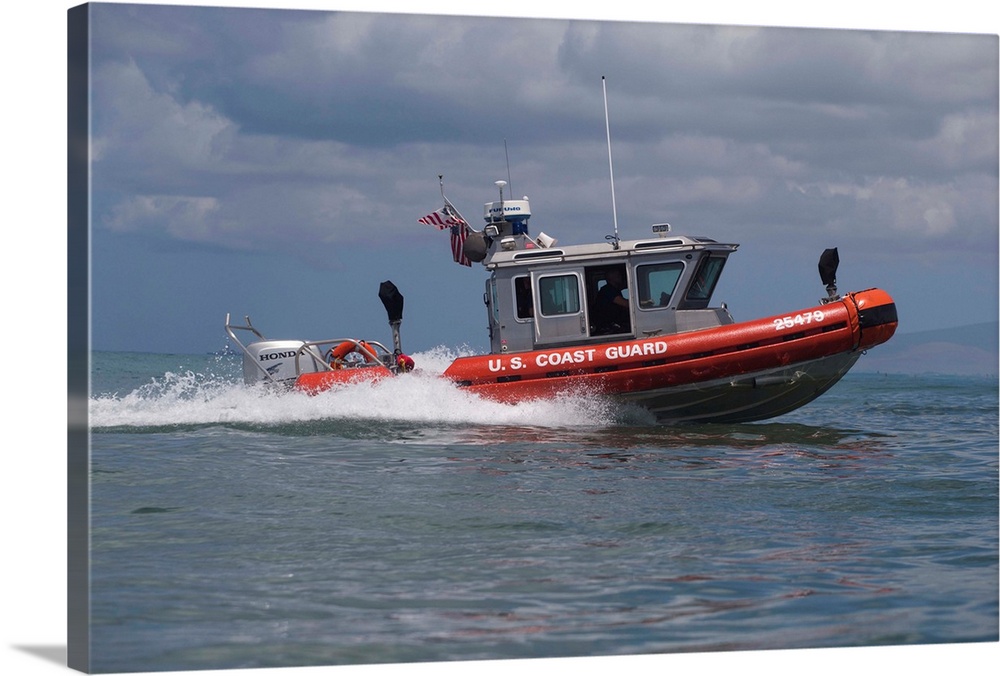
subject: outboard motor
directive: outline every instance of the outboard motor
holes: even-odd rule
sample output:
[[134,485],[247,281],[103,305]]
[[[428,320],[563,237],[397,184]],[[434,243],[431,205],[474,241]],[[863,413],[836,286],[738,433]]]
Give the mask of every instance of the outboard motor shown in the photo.
[[301,340],[265,340],[248,344],[244,349],[243,360],[243,370],[244,382],[248,385],[273,382],[292,385],[300,372],[315,372],[319,370],[315,359],[322,361],[321,357],[313,348],[302,353],[299,358],[299,372],[296,371],[296,354],[305,343]]

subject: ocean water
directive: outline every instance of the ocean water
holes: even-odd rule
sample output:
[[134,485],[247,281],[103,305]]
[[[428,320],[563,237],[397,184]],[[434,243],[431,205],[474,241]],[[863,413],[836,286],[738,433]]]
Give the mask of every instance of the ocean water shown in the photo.
[[483,401],[436,378],[456,354],[444,348],[415,356],[419,369],[405,377],[313,396],[246,389],[233,356],[94,353],[91,396],[92,668],[96,672],[212,669],[978,642],[998,641],[998,384],[995,378],[851,374],[815,403],[772,421],[745,425],[655,426],[642,411],[586,397],[514,407]]

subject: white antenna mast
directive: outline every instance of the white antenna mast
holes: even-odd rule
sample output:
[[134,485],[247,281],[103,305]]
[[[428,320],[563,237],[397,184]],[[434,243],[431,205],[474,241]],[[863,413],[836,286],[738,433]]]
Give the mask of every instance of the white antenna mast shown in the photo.
[[504,209],[503,189],[508,183],[502,180],[499,180],[494,183],[498,187],[500,194],[500,201],[499,220],[503,222],[505,214]]
[[608,147],[610,177],[611,181],[612,208],[613,212],[614,235],[607,238],[612,242],[613,249],[619,249],[619,240],[618,227],[614,186],[614,181],[613,166],[611,150],[611,141],[606,88],[606,78],[602,75],[602,85]]
[[[512,186],[510,171],[510,167],[509,158],[507,147],[507,141],[505,138],[504,141],[505,158],[508,177],[508,184]],[[511,186],[510,192],[513,193],[513,190]]]

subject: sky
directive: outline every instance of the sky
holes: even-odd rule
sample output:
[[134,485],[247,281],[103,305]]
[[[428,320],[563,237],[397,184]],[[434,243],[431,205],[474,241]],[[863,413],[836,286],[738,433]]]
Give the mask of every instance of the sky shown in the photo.
[[[879,286],[897,298],[902,331],[917,331],[997,319],[997,37],[992,35],[557,19],[451,16],[279,9],[99,4],[92,6],[92,344],[94,349],[184,353],[214,351],[225,346],[224,315],[249,316],[268,337],[314,339],[350,336],[388,340],[388,324],[376,294],[380,281],[392,279],[405,297],[404,350],[487,345],[483,267],[464,268],[451,262],[447,236],[416,221],[441,205],[438,176],[443,174],[446,196],[479,228],[484,203],[497,198],[496,179],[510,180],[509,194],[531,198],[533,232],[544,231],[564,244],[604,241],[616,218],[624,240],[650,236],[649,225],[669,221],[675,231],[741,243],[715,294],[740,321],[811,307],[824,294],[815,267],[823,248],[839,247],[841,291]],[[614,178],[613,206],[601,77],[606,77]]]
[[[253,8],[97,4],[92,7],[92,344],[94,349],[184,353],[213,351],[224,347],[223,317],[248,315],[268,337],[314,339],[350,336],[388,340],[388,324],[376,294],[380,281],[392,279],[407,300],[402,331],[404,350],[487,345],[483,267],[464,268],[451,262],[447,236],[416,221],[441,205],[438,175],[443,175],[446,195],[477,228],[484,203],[497,198],[496,179],[511,180],[508,195],[531,198],[533,233],[543,231],[565,244],[603,241],[616,219],[623,239],[650,237],[649,225],[668,221],[676,232],[741,243],[715,293],[739,321],[811,307],[824,294],[815,267],[823,248],[839,247],[841,291],[879,286],[897,299],[902,333],[997,319],[997,39],[995,35],[618,21],[429,15]],[[601,77],[606,77],[614,179],[613,206]]]

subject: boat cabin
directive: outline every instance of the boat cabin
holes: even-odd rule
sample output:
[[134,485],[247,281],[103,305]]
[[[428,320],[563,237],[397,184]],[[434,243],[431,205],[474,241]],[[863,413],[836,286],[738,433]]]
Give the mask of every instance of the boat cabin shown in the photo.
[[510,202],[494,202],[485,204],[485,236],[487,251],[482,263],[491,272],[484,298],[488,313],[492,354],[512,353],[556,347],[624,341],[678,333],[734,323],[726,307],[708,307],[727,258],[739,245],[720,243],[708,238],[671,235],[668,224],[653,226],[656,238],[623,242],[612,236],[607,243],[557,246],[556,241],[543,233],[533,238],[528,233],[529,206],[527,198]]

